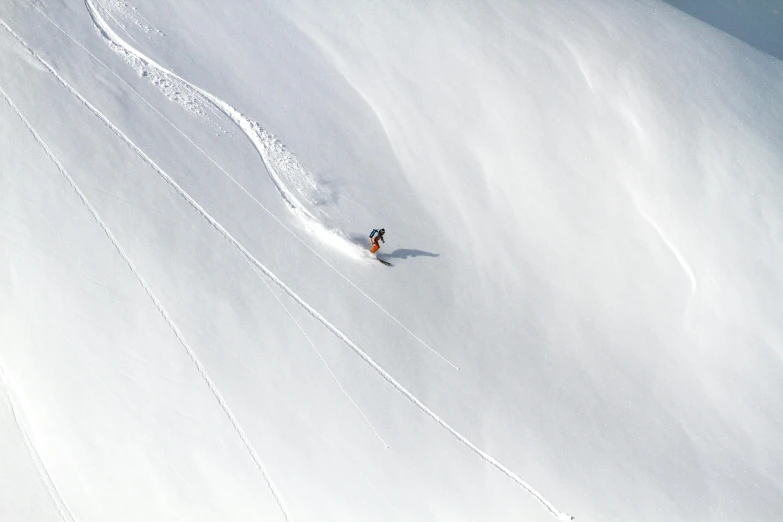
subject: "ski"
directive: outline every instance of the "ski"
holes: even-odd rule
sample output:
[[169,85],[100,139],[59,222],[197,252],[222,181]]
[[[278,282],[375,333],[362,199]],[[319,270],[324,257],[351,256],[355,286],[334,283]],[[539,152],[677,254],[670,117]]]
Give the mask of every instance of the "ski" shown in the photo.
[[377,258],[380,262],[387,266],[394,266],[391,263],[385,260],[378,258]]

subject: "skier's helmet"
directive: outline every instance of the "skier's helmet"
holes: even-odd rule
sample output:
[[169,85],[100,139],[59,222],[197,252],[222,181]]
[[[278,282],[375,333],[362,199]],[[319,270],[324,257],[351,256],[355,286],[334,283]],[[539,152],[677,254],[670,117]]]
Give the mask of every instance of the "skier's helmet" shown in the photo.
[[382,227],[379,231],[379,233],[382,234],[380,235],[385,234],[385,229],[383,228]]

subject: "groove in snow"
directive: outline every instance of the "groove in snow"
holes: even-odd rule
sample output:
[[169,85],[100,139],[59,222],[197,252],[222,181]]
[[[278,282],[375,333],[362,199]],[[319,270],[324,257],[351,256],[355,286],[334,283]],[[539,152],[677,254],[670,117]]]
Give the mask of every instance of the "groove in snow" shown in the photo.
[[[37,450],[25,425],[20,415],[19,410],[9,385],[5,378],[2,361],[0,361],[0,385],[4,389],[7,401],[9,405],[12,417],[22,438],[28,453],[33,462],[40,479],[46,489],[60,516],[64,522],[76,522],[77,519],[73,515],[58,490]],[[10,105],[12,103],[1,88],[0,93]]]
[[[154,168],[158,167],[150,163],[149,158],[141,152],[135,144],[130,143],[126,136],[119,131],[107,118],[74,89],[44,60],[33,51],[26,42],[7,25],[4,21],[0,20],[0,24],[34,57],[65,87],[96,115],[146,162]],[[262,281],[307,340],[340,390],[359,413],[370,429],[387,450],[388,445],[378,432],[358,405],[348,393],[334,374],[326,361],[310,339],[286,307],[274,293],[263,278]],[[250,265],[254,272],[258,275],[255,267]]]
[[211,103],[232,120],[243,131],[259,154],[274,184],[289,207],[305,219],[318,222],[317,218],[305,207],[288,187],[290,184],[302,196],[310,199],[310,203],[318,203],[318,187],[312,177],[285,148],[282,144],[256,122],[251,120],[226,102],[210,93],[194,85],[145,55],[123,40],[103,19],[95,5],[89,0],[85,0],[85,5],[94,24],[116,52],[130,55],[137,60],[140,66],[146,66],[159,72],[168,82],[177,83],[198,94]]
[[[111,74],[130,89],[135,94],[149,107],[190,143],[241,190],[284,229],[344,280],[419,343],[441,360],[459,372],[459,367],[432,347],[413,332],[393,315],[322,256],[286,225],[188,136],[107,65],[46,15],[31,0],[27,0],[45,19],[94,59]],[[341,237],[326,228],[320,221],[310,219],[309,224],[314,226],[322,237],[335,236],[338,242],[343,241]],[[102,28],[93,17],[93,22],[102,36],[110,44],[120,45],[112,41],[109,35],[114,34],[109,27]],[[18,41],[54,73],[54,70],[38,57],[20,37],[14,34]],[[161,71],[168,72],[172,75],[178,77],[160,65],[154,64]],[[141,56],[145,58],[143,54],[131,48],[136,56]],[[87,10],[91,9],[88,0],[86,0]],[[280,145],[281,151],[286,149]],[[150,64],[155,62],[147,59]],[[58,74],[53,73],[60,79]]]
[[[173,332],[218,402],[266,481],[286,521],[292,520],[282,499],[258,454],[254,448],[221,394],[181,332],[146,282],[103,220],[72,178],[29,122],[5,93],[0,88],[0,93],[10,105],[44,151],[78,196],[81,201],[118,252]],[[11,30],[4,21],[0,21],[7,30]]]
[[[515,473],[474,444],[431,410],[405,387],[395,379],[354,343],[349,338],[306,302],[262,264],[197,202],[123,133],[73,89],[68,86],[69,90],[83,102],[129,146],[133,149],[173,188],[219,232],[244,256],[248,263],[254,265],[341,340],[385,380],[406,398],[464,445],[474,452],[483,460],[497,469],[535,498],[554,516],[561,520],[572,520],[571,516],[560,511],[543,496]],[[90,0],[85,0],[88,5]]]

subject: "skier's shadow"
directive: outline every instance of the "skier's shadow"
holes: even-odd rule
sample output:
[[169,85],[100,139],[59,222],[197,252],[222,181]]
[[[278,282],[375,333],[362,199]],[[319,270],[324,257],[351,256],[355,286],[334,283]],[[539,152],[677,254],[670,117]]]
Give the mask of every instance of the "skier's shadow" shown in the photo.
[[391,258],[406,259],[412,257],[439,257],[440,254],[428,252],[416,249],[396,249],[396,250],[385,256]]
[[[406,259],[410,257],[439,257],[440,254],[425,251],[417,249],[397,249],[388,254],[383,252],[379,254],[379,258],[388,259],[386,258]],[[368,236],[356,234],[351,234],[349,237],[354,244],[361,246],[365,246],[369,249],[371,245]]]

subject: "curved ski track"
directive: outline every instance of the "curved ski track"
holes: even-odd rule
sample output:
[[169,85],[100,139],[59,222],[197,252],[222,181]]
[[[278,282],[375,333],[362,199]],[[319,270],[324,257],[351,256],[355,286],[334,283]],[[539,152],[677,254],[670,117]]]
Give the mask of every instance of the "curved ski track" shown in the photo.
[[99,11],[91,0],[84,0],[89,15],[95,26],[105,39],[166,76],[173,78],[192,89],[214,105],[237,125],[249,139],[261,158],[271,179],[285,201],[291,209],[312,221],[318,222],[317,218],[309,212],[288,188],[270,162],[263,139],[269,134],[257,123],[249,119],[236,109],[221,99],[183,79],[178,75],[164,67],[145,55],[123,40],[106,22],[101,16]]
[[[400,327],[420,344],[458,372],[460,368],[433,348],[413,332],[380,304],[316,251],[265,206],[186,134],[157,109],[127,82],[82,44],[63,29],[36,6],[31,0],[27,0],[33,8],[51,24],[84,51],[135,94],[152,110],[156,113],[197,150],[266,213],[276,222],[314,255]],[[105,27],[101,27],[95,18],[91,18],[97,29],[110,46],[115,46],[159,71],[161,74],[168,75],[190,86],[190,89],[201,90],[149,59],[125,43],[101,20]],[[248,120],[247,127],[237,123],[241,130],[246,133],[245,127],[252,128],[253,122]],[[218,105],[212,105],[222,112],[233,121],[231,114],[227,113]],[[126,48],[111,40],[110,34],[114,35]],[[323,226],[318,220],[310,220],[316,225]],[[86,7],[90,12],[90,4],[85,0]],[[265,168],[269,168],[268,162],[264,161]],[[252,138],[248,136],[251,142],[255,143]],[[242,114],[231,108],[237,114]]]
[[[129,142],[126,136],[120,131],[97,109],[60,76],[49,63],[44,60],[16,33],[5,23],[5,22],[0,19],[0,23],[17,41],[21,46],[44,66],[64,87],[81,101],[84,105],[116,134],[149,164],[149,158],[134,144]],[[380,442],[387,450],[389,446],[382,438],[368,418],[344,387],[314,344],[291,314],[287,308],[274,293],[267,283],[262,279],[264,284],[306,339],[340,390],[354,407]],[[255,267],[251,264],[253,271],[260,277]]]
[[[116,135],[131,148],[146,162],[205,219],[239,251],[249,264],[254,265],[308,312],[341,340],[385,380],[408,400],[483,460],[494,467],[513,481],[542,504],[551,514],[561,520],[572,520],[571,516],[557,509],[547,499],[511,470],[473,443],[430,409],[403,385],[396,380],[339,329],[313,308],[258,260],[196,201],[136,145],[101,113],[57,75],[55,76],[100,119],[113,130]],[[113,74],[117,76],[113,71],[43,13],[29,0],[28,1],[35,9],[69,38],[91,55]],[[436,352],[398,321],[377,303],[367,296],[371,301],[393,319],[411,335],[436,354]],[[144,57],[134,49],[136,56],[162,71],[168,73],[186,83],[189,83]],[[209,99],[217,100],[219,104],[225,103],[212,95],[192,85]],[[335,268],[331,267],[339,274],[362,293],[366,295]],[[112,30],[98,26],[104,38],[109,36],[105,29]],[[84,0],[89,10],[91,6],[90,0]],[[245,117],[226,104],[235,114]],[[12,32],[10,28],[3,22],[6,29]],[[112,32],[118,40],[122,40]],[[276,490],[272,489],[277,497]],[[441,356],[444,361],[449,361]],[[92,12],[91,17],[96,13]],[[96,19],[92,20],[97,24]],[[296,236],[300,241],[305,242]]]
[[[73,179],[29,122],[1,88],[0,93],[22,121],[28,130],[72,188],[88,211],[118,252],[173,332],[225,413],[258,468],[261,472],[286,521],[291,521],[292,519],[278,491],[259,456],[244,432],[230,408],[181,332],[146,282],[106,224]],[[0,21],[6,29],[11,30],[4,21]]]
[[[287,189],[275,170],[265,151],[262,136],[267,134],[258,123],[254,122],[223,100],[187,81],[134,48],[117,35],[105,21],[90,0],[85,0],[85,5],[96,28],[109,44],[116,46],[165,76],[175,79],[201,95],[236,124],[251,142],[259,154],[269,175],[289,206],[314,224],[323,226],[313,215],[309,213]],[[180,134],[195,147],[253,201],[294,237],[331,269],[354,288],[429,351],[456,370],[460,368],[430,346],[402,323],[382,306],[318,253],[278,218],[240,183],[174,124],[153,107],[156,112]],[[134,91],[148,105],[152,107],[139,93]],[[103,65],[114,74],[109,67]]]

